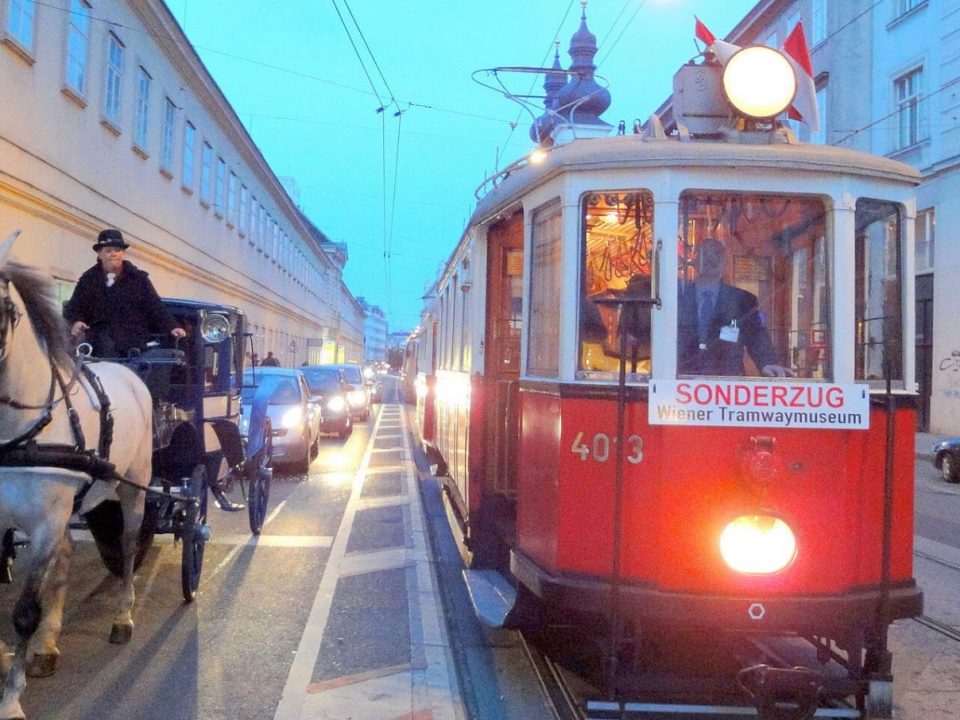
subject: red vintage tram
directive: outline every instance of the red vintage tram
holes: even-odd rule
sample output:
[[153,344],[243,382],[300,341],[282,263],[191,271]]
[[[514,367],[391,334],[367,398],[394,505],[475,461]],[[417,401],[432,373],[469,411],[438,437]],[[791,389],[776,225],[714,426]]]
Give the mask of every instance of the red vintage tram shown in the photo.
[[[912,576],[913,504],[914,363],[905,338],[913,337],[913,226],[918,172],[902,163],[842,148],[800,144],[786,127],[732,110],[713,87],[723,68],[709,62],[684,67],[675,79],[674,134],[666,135],[653,117],[645,133],[556,141],[540,162],[521,161],[492,181],[430,296],[417,341],[420,434],[440,467],[454,523],[477,567],[508,571],[522,601],[563,617],[591,618],[611,632],[613,656],[621,639],[708,643],[719,636],[808,638],[816,652],[812,668],[782,672],[764,663],[755,682],[741,673],[738,680],[761,710],[792,696],[800,714],[824,696],[856,697],[859,717],[889,717],[892,705],[887,629],[892,621],[921,613],[923,597]],[[712,315],[704,320],[694,298],[713,284]],[[712,246],[719,275],[710,276],[704,256]]]

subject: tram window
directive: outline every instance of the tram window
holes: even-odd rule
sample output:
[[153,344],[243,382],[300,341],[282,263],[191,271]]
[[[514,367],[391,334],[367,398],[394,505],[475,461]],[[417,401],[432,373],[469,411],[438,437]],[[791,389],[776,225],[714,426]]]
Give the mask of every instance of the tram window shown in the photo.
[[804,196],[687,191],[681,194],[677,328],[677,374],[830,379],[830,296],[824,202],[819,198]]
[[885,380],[888,372],[891,380],[903,380],[902,359],[901,244],[902,225],[899,207],[893,203],[860,198],[857,203],[855,216],[856,286],[855,315],[856,319],[855,378],[861,380]]
[[[560,295],[561,285],[561,266],[562,222],[561,207],[559,203],[553,203],[546,208],[536,211],[533,217],[532,250],[531,257],[529,342],[527,369],[531,374],[547,377],[557,377],[559,373],[559,341],[560,311],[557,299]],[[518,318],[522,308],[519,288],[522,275],[515,274],[517,288],[515,292],[515,313]]]
[[608,192],[590,192],[583,197],[581,208],[582,246],[581,283],[579,317],[579,347],[578,370],[581,377],[603,377],[602,373],[619,372],[620,356],[619,327],[623,322],[627,372],[648,375],[651,370],[650,333],[650,307],[646,305],[624,305],[598,304],[597,300],[633,296],[650,297],[653,207],[652,193],[647,190]]

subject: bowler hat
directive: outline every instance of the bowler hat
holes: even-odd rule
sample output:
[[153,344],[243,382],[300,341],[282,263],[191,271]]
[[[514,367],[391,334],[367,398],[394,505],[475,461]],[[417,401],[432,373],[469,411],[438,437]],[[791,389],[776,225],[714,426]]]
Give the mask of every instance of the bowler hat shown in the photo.
[[127,249],[129,246],[124,240],[121,232],[116,229],[105,229],[99,233],[97,243],[93,245],[93,250],[98,251],[106,247],[110,247],[123,249]]

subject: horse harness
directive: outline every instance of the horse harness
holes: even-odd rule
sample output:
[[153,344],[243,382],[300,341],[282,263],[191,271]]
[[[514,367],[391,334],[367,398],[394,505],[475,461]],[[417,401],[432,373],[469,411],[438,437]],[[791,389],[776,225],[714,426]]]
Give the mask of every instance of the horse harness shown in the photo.
[[[65,381],[51,358],[51,381],[47,399],[43,405],[27,404],[8,396],[0,396],[0,404],[19,410],[41,410],[40,415],[28,428],[15,438],[0,444],[0,467],[53,467],[81,472],[90,476],[92,480],[84,484],[75,497],[74,510],[78,509],[94,480],[111,480],[128,481],[117,473],[115,465],[109,461],[114,424],[109,397],[95,373],[78,357],[69,381]],[[100,435],[97,450],[88,450],[78,414],[71,400],[71,392],[77,383],[82,372],[97,398],[100,408]],[[52,420],[54,410],[61,401],[65,406],[74,440],[74,444],[44,443],[37,442],[36,438]],[[7,328],[0,325],[0,332],[5,337]],[[61,394],[55,397],[58,386]],[[0,348],[1,359],[5,348]]]

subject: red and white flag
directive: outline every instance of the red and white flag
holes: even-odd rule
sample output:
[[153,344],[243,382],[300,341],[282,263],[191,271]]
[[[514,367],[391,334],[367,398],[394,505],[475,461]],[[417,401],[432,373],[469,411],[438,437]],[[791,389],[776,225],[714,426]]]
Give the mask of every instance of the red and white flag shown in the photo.
[[717,39],[709,29],[695,16],[695,37],[706,45],[706,49],[712,52],[717,58],[721,64],[725,64],[740,48],[739,46]]
[[783,51],[794,70],[797,80],[797,92],[792,105],[788,110],[788,114],[792,119],[801,120],[809,126],[813,132],[819,132],[819,117],[815,84],[810,57],[801,22],[798,23],[787,38],[783,46]]

